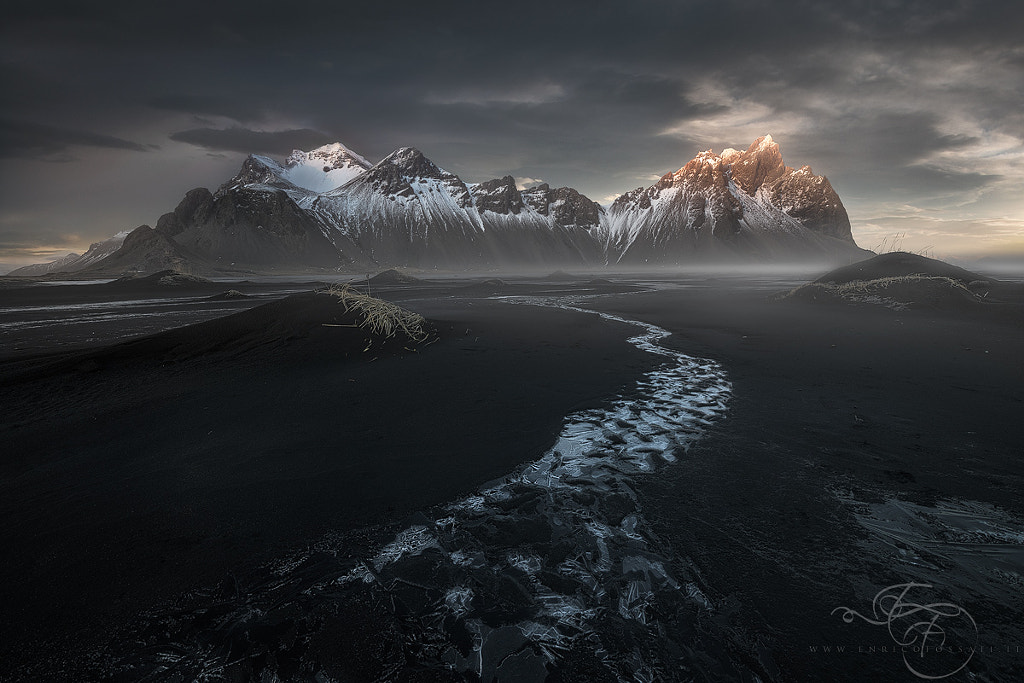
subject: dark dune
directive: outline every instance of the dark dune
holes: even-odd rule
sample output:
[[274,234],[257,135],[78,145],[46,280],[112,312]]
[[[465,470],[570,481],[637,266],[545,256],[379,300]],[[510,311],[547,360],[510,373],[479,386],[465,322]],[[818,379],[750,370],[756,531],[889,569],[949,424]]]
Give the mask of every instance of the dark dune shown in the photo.
[[490,278],[476,282],[472,282],[461,287],[461,293],[484,296],[504,293],[513,288],[509,283],[501,279],[495,278]]
[[940,310],[969,309],[987,302],[956,281],[943,277],[912,276],[888,277],[864,281],[856,280],[840,285],[828,283],[809,283],[781,296],[781,300],[792,299],[821,303],[879,305],[898,310],[909,308]]
[[129,287],[136,288],[159,287],[185,287],[210,286],[215,285],[211,280],[195,275],[167,269],[143,276],[131,275],[122,277],[104,284],[109,287]]
[[567,282],[579,279],[571,274],[561,270],[558,270],[547,275],[540,279],[548,281],[561,282]]
[[390,269],[377,274],[368,280],[371,285],[405,285],[418,283],[423,281],[421,279],[395,269]]
[[966,286],[974,282],[993,282],[992,279],[945,262],[906,252],[893,252],[883,254],[846,266],[838,268],[816,279],[817,283],[845,284],[854,281],[869,281],[883,278],[915,276],[948,278]]
[[217,301],[224,300],[230,300],[248,298],[250,295],[245,294],[235,289],[230,289],[218,294],[213,295],[208,298],[211,300]]
[[[255,304],[261,295],[279,296],[284,292],[298,292],[331,287],[328,283],[308,281],[281,281],[265,280],[257,282],[243,281],[228,283],[210,281],[174,271],[165,271],[151,276],[134,276],[116,281],[81,284],[44,284],[36,282],[14,288],[4,289],[0,285],[0,303],[13,314],[16,308],[24,306],[65,306],[98,305],[115,301],[152,301],[155,307],[159,307],[174,299],[181,301],[190,298],[227,302],[241,307]],[[226,287],[248,296],[232,298],[224,297]],[[0,347],[0,358],[10,349]],[[89,338],[90,334],[81,334],[81,338]]]
[[839,268],[778,297],[783,300],[790,299],[819,303],[862,304],[878,305],[897,310],[910,308],[939,311],[956,311],[967,312],[984,308],[1009,316],[1018,315],[1024,302],[1024,288],[983,276],[947,263],[913,254],[899,252],[880,255],[862,262]]
[[539,455],[551,445],[566,413],[609,400],[655,361],[623,341],[635,328],[604,322],[594,315],[481,301],[425,300],[416,304],[438,332],[437,342],[380,353],[348,338],[361,330],[322,326],[325,320],[343,324],[327,295],[309,293],[222,319],[83,354],[51,359],[27,372],[24,363],[0,363],[0,439],[5,445],[0,468],[0,514],[5,521],[0,542],[21,559],[0,566],[0,599],[7,615],[0,627],[0,678],[31,665],[37,676],[83,680],[83,652],[103,643],[141,611],[193,589],[217,585],[247,565],[314,542],[325,533],[355,533],[368,544],[385,541],[390,526],[418,510],[453,499]]
[[[337,358],[415,350],[417,346],[437,340],[436,334],[427,322],[421,317],[382,301],[351,292],[334,294],[330,289],[292,295],[276,301],[226,316],[100,349],[52,359],[36,359],[32,368],[8,376],[7,383],[16,384],[70,371],[94,371],[104,367],[115,367],[132,361],[163,365],[194,358],[204,358],[208,362],[215,362],[224,356],[242,356],[256,350],[271,350],[301,341],[307,352],[326,352]],[[367,313],[357,307],[367,302],[384,309],[384,318],[389,321],[406,320],[415,330],[401,327],[387,331],[372,329]]]
[[127,276],[111,281],[98,281],[87,284],[47,284],[38,280],[19,283],[15,286],[7,287],[0,286],[0,302],[7,306],[36,305],[48,305],[131,299],[137,297],[206,296],[224,291],[224,284],[171,270],[166,270],[147,276]]

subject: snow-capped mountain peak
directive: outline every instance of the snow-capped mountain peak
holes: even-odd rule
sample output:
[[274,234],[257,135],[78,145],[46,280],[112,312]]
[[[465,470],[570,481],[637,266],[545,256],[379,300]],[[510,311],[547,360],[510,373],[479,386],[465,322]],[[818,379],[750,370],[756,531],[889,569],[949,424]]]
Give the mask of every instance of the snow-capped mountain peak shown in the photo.
[[773,252],[783,253],[845,251],[856,250],[845,208],[826,178],[814,175],[809,166],[796,170],[785,165],[778,145],[769,134],[756,139],[745,151],[728,148],[719,156],[710,150],[701,152],[679,170],[662,177],[656,184],[621,195],[609,208],[609,255],[617,253],[618,262],[661,263],[693,257],[693,253],[727,249],[735,253]]
[[373,166],[367,159],[356,153],[339,142],[328,144],[307,152],[300,150],[294,150],[286,160],[285,166],[290,167],[309,162],[322,161],[324,166],[335,169],[351,166],[360,166],[365,169]]
[[765,135],[754,141],[746,151],[733,154],[730,158],[730,168],[732,178],[743,191],[752,196],[763,186],[770,184],[793,170],[785,166],[779,146],[770,135]]
[[737,157],[742,154],[742,152],[733,148],[727,148],[722,151],[721,156],[722,160],[726,163],[732,163],[735,159]]
[[419,150],[413,147],[402,147],[389,154],[378,166],[390,166],[399,168],[407,178],[437,178],[451,174],[437,166]]
[[718,173],[721,168],[724,160],[710,149],[699,153],[688,163],[673,175],[676,177],[684,177],[700,171],[703,169],[707,172],[714,173]]
[[283,163],[266,156],[253,154],[246,159],[238,173],[230,180],[219,188],[216,195],[221,196],[228,192],[242,188],[269,190],[283,190],[300,205],[308,206],[317,195],[334,189],[361,175],[372,166],[368,160],[339,143],[332,143],[310,151],[294,150]]
[[446,195],[461,209],[468,209],[473,205],[469,189],[459,177],[437,166],[420,151],[412,147],[403,147],[394,151],[377,164],[345,185],[324,195],[328,197],[355,196],[364,192],[360,188],[373,188],[373,192],[379,195],[421,201],[434,192]]
[[279,175],[284,179],[300,188],[320,193],[334,189],[360,175],[372,166],[369,161],[349,149],[341,143],[338,142],[322,146],[311,151],[294,150],[287,158]]

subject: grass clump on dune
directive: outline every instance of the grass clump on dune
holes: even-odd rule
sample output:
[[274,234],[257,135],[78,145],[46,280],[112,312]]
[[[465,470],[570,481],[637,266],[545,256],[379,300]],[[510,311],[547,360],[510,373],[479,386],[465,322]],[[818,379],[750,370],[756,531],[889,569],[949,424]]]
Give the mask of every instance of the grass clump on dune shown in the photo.
[[416,342],[426,341],[431,335],[426,319],[421,315],[404,309],[393,303],[364,294],[353,289],[347,284],[333,285],[323,290],[319,290],[318,294],[336,297],[346,313],[353,312],[362,316],[359,322],[347,325],[324,323],[328,326],[340,326],[357,327],[368,331],[371,335],[388,339],[400,335]]
[[840,301],[881,305],[897,310],[918,306],[933,307],[944,307],[955,302],[978,300],[975,294],[961,282],[950,277],[921,275],[916,274],[884,277],[867,280],[854,280],[846,282],[812,282],[792,290],[780,298],[794,298],[813,301]]
[[974,294],[959,281],[948,277],[919,275],[907,275],[885,277],[869,280],[856,280],[841,284],[831,283],[813,283],[831,289],[841,296],[851,296],[877,294],[884,293],[905,286],[911,286],[920,285],[961,290],[970,295]]

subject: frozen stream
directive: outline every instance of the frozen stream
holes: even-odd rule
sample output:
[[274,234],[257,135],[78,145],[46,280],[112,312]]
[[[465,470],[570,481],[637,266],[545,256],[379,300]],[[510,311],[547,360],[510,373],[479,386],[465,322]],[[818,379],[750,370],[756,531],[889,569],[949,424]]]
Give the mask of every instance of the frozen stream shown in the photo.
[[[578,307],[586,298],[521,298],[503,299],[517,305],[541,305],[591,313],[640,328],[628,342],[664,358],[664,363],[641,377],[633,390],[604,407],[567,415],[557,442],[544,456],[515,473],[433,513],[421,515],[371,559],[328,570],[311,566],[313,554],[332,553],[330,542],[269,568],[267,578],[214,619],[153,616],[152,632],[177,632],[164,647],[153,641],[146,655],[120,659],[112,668],[159,675],[171,670],[200,679],[221,677],[237,657],[253,657],[260,648],[252,639],[253,630],[279,621],[282,608],[308,615],[369,590],[402,623],[403,660],[419,668],[447,670],[478,681],[541,681],[571,655],[593,659],[622,680],[651,681],[686,677],[677,669],[665,671],[666,661],[683,659],[686,646],[662,623],[665,615],[713,608],[694,582],[671,573],[672,555],[649,530],[635,490],[635,481],[673,463],[726,408],[732,386],[716,362],[691,357],[660,345],[669,332],[656,326]],[[313,673],[317,665],[299,653],[306,675]],[[269,661],[262,672],[289,677]],[[243,637],[248,645],[217,643]],[[213,628],[221,637],[200,634]]]

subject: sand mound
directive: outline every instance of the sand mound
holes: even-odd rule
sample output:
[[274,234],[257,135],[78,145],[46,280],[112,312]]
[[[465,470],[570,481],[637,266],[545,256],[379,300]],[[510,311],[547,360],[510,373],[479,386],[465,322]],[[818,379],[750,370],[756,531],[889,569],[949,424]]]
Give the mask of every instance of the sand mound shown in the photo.
[[984,304],[989,291],[997,281],[941,261],[903,252],[880,255],[870,259],[834,270],[811,282],[776,298],[828,303],[875,304],[898,310],[912,309],[953,310],[976,307]]
[[78,354],[35,367],[18,376],[18,381],[70,371],[93,372],[108,368],[115,369],[135,362],[163,364],[206,358],[219,362],[227,358],[245,357],[254,352],[262,353],[260,363],[274,363],[275,353],[306,354],[318,357],[344,357],[373,359],[381,355],[411,351],[436,339],[433,327],[421,316],[385,301],[354,292],[346,287],[297,294],[224,317],[136,339],[97,350]]
[[395,269],[389,269],[378,274],[369,279],[369,283],[379,285],[402,284],[410,284],[422,282],[422,280],[402,272]]
[[503,280],[496,278],[491,278],[478,282],[474,282],[466,285],[462,288],[468,293],[479,294],[495,294],[505,290],[509,287],[508,283]]
[[951,278],[910,275],[906,276],[886,277],[870,280],[856,280],[844,283],[815,282],[804,285],[779,298],[828,303],[845,303],[881,305],[895,310],[916,309],[951,310],[983,304],[982,300],[963,284]]
[[856,263],[836,269],[817,279],[816,283],[844,284],[856,281],[870,281],[888,278],[916,276],[946,278],[965,286],[975,282],[985,283],[993,281],[989,278],[941,261],[905,252],[894,252],[881,255]]
[[276,348],[301,339],[310,351],[332,353],[348,356],[373,352],[410,350],[432,338],[432,329],[423,317],[388,302],[358,293],[345,286],[298,294],[219,319],[170,331],[149,339],[163,348],[163,356],[168,359],[190,358],[213,352],[242,353],[261,348]]
[[215,284],[208,279],[172,270],[164,270],[145,276],[127,276],[119,278],[107,284],[111,286],[154,287],[177,287],[203,285],[210,285]]
[[250,298],[250,296],[234,289],[231,289],[224,292],[210,296],[208,299],[217,301],[226,300],[233,300],[237,299]]

